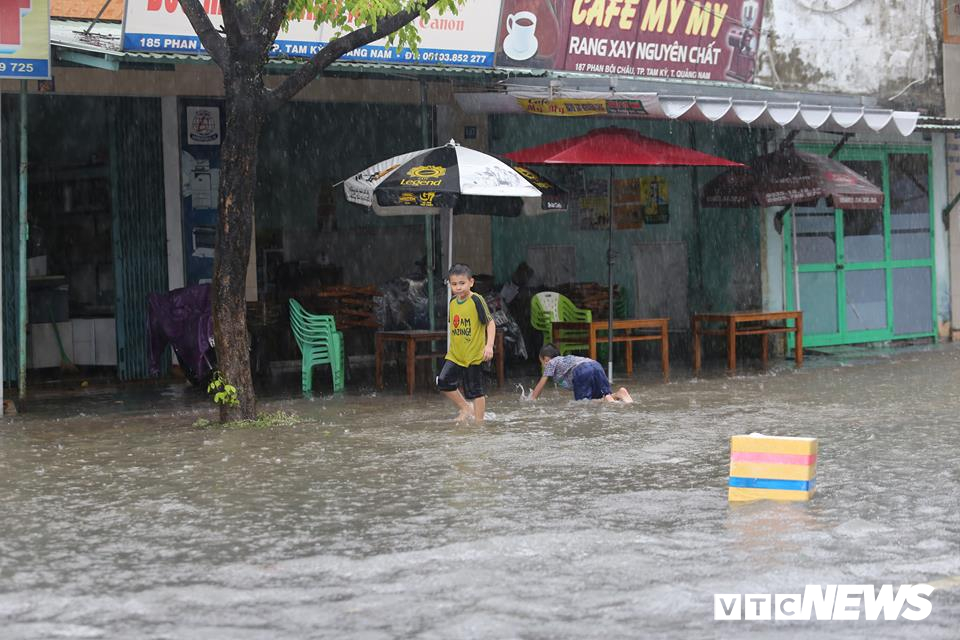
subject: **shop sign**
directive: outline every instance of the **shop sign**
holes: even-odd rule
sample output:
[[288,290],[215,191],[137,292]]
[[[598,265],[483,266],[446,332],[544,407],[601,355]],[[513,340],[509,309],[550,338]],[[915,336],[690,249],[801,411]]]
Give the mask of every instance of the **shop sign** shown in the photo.
[[50,79],[50,47],[49,4],[48,0],[0,0],[0,78],[31,79]]
[[580,72],[670,79],[751,82],[754,78],[764,0],[504,0],[498,30],[495,63],[498,67],[544,68]]
[[[417,55],[408,49],[385,48],[383,40],[358,48],[339,59],[345,61],[365,61],[412,64],[429,64],[464,67],[489,67],[493,65],[493,52],[500,6],[499,0],[467,0],[456,15],[431,13],[427,19],[418,18],[413,22],[421,37]],[[123,50],[189,54],[205,54],[204,48],[176,0],[126,0],[123,30]],[[287,29],[278,35],[271,54],[276,57],[310,58],[334,37],[333,29],[325,24],[315,29],[313,20],[305,14],[304,19],[290,21]],[[219,29],[223,23],[219,0],[203,0],[203,6],[214,26]]]

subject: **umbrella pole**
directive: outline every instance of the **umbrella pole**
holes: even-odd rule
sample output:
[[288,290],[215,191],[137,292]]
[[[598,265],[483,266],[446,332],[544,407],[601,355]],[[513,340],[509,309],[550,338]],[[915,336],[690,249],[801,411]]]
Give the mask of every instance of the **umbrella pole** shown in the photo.
[[433,231],[432,216],[424,216],[425,224],[425,237],[426,259],[424,267],[426,272],[427,284],[428,306],[428,326],[430,330],[435,330],[435,302],[434,279],[435,266],[434,262]]
[[[428,318],[428,329],[435,330],[435,307],[434,274],[435,270],[434,255],[433,216],[428,215],[424,217],[425,223],[425,238],[426,260],[425,269],[427,273]],[[420,79],[420,111],[422,144],[424,148],[430,147],[431,136],[426,80]]]
[[796,207],[791,207],[790,220],[792,239],[792,248],[794,287],[794,310],[800,311],[799,292],[799,274],[797,250],[796,211]]
[[452,260],[453,238],[453,211],[451,207],[447,212],[448,220],[448,238],[446,256],[447,254],[447,265],[445,278],[447,295],[446,299],[447,335],[447,350],[449,353],[450,347],[450,330],[449,332],[450,320],[449,315],[450,301],[452,297],[452,293],[449,281],[449,272],[453,264]]
[[610,164],[608,178],[608,337],[607,370],[608,378],[612,383],[613,377],[612,373],[613,345],[613,272],[614,262],[613,239],[613,186],[612,182],[613,178],[613,168]]

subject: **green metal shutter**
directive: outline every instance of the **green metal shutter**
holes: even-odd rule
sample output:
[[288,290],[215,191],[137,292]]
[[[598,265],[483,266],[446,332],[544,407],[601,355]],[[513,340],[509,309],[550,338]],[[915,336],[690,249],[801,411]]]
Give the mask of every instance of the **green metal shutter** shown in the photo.
[[4,96],[0,111],[2,134],[2,144],[0,148],[2,155],[2,192],[0,196],[2,200],[2,303],[3,377],[5,382],[16,383],[18,376],[18,340],[17,329],[18,321],[19,239],[18,216],[19,111],[17,103],[17,95]]
[[148,378],[147,297],[150,292],[166,292],[168,287],[163,180],[161,109],[159,99],[115,99],[110,102],[110,133],[114,267],[116,294],[117,374],[121,380]]

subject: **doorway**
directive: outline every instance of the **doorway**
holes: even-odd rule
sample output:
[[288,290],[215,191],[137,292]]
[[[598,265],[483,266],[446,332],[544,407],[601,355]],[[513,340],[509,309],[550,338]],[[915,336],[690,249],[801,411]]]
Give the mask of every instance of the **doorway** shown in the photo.
[[[933,218],[930,155],[925,149],[879,147],[866,149],[846,149],[837,159],[884,190],[885,198],[883,208],[870,210],[848,210],[832,208],[824,200],[793,208],[787,224],[796,224],[796,247],[790,226],[784,228],[787,308],[804,310],[804,342],[809,346],[848,344],[935,336],[935,285],[933,251]],[[797,279],[793,277],[794,259],[798,268]],[[817,148],[810,151],[825,153],[827,149]]]

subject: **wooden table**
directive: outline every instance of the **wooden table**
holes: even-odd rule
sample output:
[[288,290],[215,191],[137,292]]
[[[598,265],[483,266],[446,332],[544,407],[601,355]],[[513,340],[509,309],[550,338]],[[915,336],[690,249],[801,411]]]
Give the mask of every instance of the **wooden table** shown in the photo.
[[[415,385],[415,360],[432,359],[445,356],[445,351],[431,351],[427,353],[417,353],[417,344],[423,342],[430,343],[438,340],[446,343],[447,337],[446,331],[440,330],[398,330],[394,331],[378,331],[375,336],[375,381],[378,389],[383,389],[383,350],[386,342],[400,342],[406,344],[406,373],[408,394],[413,396]],[[504,348],[502,332],[498,331],[495,339],[494,354],[497,370],[498,386],[502,386],[504,379]]]
[[[767,365],[768,355],[768,334],[785,333],[795,333],[795,363],[798,368],[802,366],[803,356],[803,320],[802,311],[741,311],[734,312],[693,314],[692,319],[693,341],[693,368],[695,373],[699,371],[701,366],[701,335],[725,335],[727,339],[727,355],[728,371],[734,371],[736,367],[736,336],[761,335],[761,358],[764,369]],[[703,328],[704,323],[718,323],[725,324],[725,328]],[[788,320],[794,321],[794,326],[785,325]],[[774,324],[782,321],[784,325]]]
[[[669,379],[669,357],[668,318],[645,318],[641,319],[615,319],[613,325],[614,332],[613,343],[627,343],[626,354],[626,362],[627,376],[632,375],[633,369],[632,347],[634,342],[649,341],[660,341],[661,353],[661,366],[664,379]],[[609,320],[598,320],[589,323],[583,322],[552,322],[553,339],[555,343],[577,341],[576,334],[584,336],[589,348],[589,358],[597,359],[597,344],[607,344],[606,335],[609,329]]]

